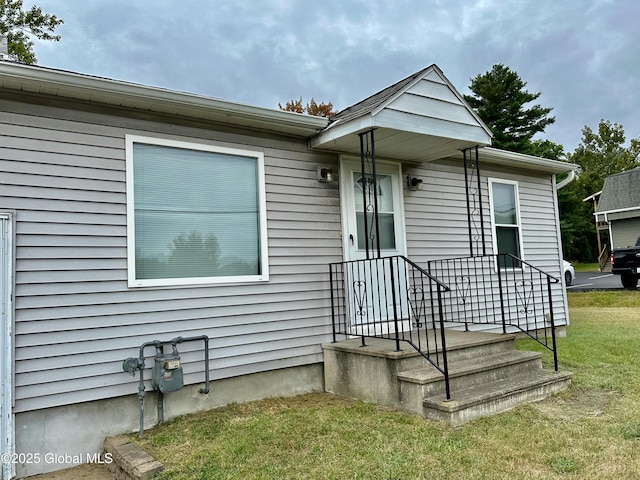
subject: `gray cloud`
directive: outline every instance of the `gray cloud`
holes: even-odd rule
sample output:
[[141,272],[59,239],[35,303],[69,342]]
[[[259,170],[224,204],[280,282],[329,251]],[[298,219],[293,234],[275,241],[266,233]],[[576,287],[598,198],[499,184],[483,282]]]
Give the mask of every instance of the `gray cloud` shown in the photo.
[[496,63],[503,63],[519,73],[528,84],[529,91],[541,91],[540,104],[553,107],[557,122],[548,128],[544,136],[572,151],[580,140],[583,125],[596,126],[601,117],[624,125],[628,137],[640,136],[640,122],[636,114],[640,81],[640,62],[635,21],[640,15],[640,3],[621,0],[509,0],[327,0],[323,1],[285,0],[148,1],[140,0],[41,0],[33,2],[64,19],[60,44],[36,42],[36,51],[41,65],[190,92],[269,107],[299,96],[333,102],[338,109],[345,107],[430,64],[437,63],[461,93],[468,93],[469,78],[488,70]]

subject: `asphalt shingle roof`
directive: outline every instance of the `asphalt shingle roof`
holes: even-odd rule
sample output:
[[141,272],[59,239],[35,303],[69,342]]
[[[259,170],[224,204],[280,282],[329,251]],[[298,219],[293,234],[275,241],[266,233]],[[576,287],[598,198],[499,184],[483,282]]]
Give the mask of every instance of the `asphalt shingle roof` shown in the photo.
[[401,91],[419,77],[424,75],[430,69],[434,68],[434,64],[411,75],[365,99],[353,105],[342,110],[330,118],[331,123],[335,123],[339,120],[344,122],[371,112],[391,98],[396,94]]
[[606,212],[636,207],[640,207],[640,167],[631,170],[606,177],[598,205],[597,212]]

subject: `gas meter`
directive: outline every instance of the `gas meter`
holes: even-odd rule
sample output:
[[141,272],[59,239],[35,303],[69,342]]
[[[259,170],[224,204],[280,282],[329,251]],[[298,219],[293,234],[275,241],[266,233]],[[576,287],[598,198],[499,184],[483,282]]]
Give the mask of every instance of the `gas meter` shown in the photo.
[[152,384],[153,388],[158,390],[163,393],[176,391],[183,387],[183,372],[176,346],[172,345],[172,353],[164,353],[161,347],[156,347],[155,361],[152,374]]

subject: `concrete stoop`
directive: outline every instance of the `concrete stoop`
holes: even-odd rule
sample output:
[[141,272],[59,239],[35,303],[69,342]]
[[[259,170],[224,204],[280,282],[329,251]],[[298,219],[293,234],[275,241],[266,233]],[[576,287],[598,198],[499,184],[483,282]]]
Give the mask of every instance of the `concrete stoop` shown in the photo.
[[325,389],[331,393],[390,406],[435,420],[441,420],[455,427],[480,417],[499,413],[521,404],[543,399],[568,387],[572,374],[568,372],[550,372],[542,369],[540,353],[515,350],[515,335],[501,335],[492,333],[446,330],[451,399],[447,402],[444,376],[408,344],[401,343],[401,351],[395,351],[395,341],[366,338],[366,346],[361,346],[361,339],[352,339],[323,345],[325,368]]

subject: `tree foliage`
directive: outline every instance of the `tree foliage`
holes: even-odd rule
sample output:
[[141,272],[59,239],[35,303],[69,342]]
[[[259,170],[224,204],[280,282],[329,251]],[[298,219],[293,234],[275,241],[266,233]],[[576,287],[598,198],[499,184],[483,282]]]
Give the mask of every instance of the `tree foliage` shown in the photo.
[[338,112],[333,111],[333,105],[331,102],[325,103],[324,102],[318,103],[312,98],[304,107],[302,97],[297,100],[292,99],[292,100],[286,102],[285,106],[279,103],[278,105],[280,110],[323,117],[330,117]]
[[606,120],[601,120],[595,133],[589,126],[583,126],[581,143],[569,157],[569,161],[580,166],[581,172],[577,183],[585,197],[601,190],[606,177],[640,166],[638,159],[640,152],[640,138],[631,139],[629,147],[624,146],[626,139],[623,126]]
[[582,128],[582,141],[567,160],[580,166],[580,171],[576,180],[558,192],[559,205],[564,252],[566,258],[592,263],[599,256],[596,245],[596,234],[593,216],[593,204],[582,200],[602,189],[606,177],[640,166],[639,156],[640,152],[640,138],[631,139],[629,146],[625,146],[626,139],[623,126],[606,120],[601,120],[595,132],[588,125]]
[[28,10],[23,10],[23,0],[0,0],[0,37],[7,37],[8,53],[16,56],[17,60],[24,63],[31,64],[38,62],[33,49],[34,44],[31,40],[31,36],[41,40],[59,41],[61,36],[54,34],[56,28],[65,21],[53,15],[44,13],[40,7],[34,5]]
[[538,98],[542,93],[531,93],[525,89],[527,83],[522,80],[518,74],[502,64],[495,64],[491,70],[483,74],[479,74],[471,80],[470,89],[474,95],[464,95],[465,99],[492,131],[494,135],[492,146],[506,150],[537,155],[536,145],[532,140],[533,135],[544,131],[547,126],[555,122],[555,117],[550,117],[551,108],[536,104],[528,108],[524,107]]

